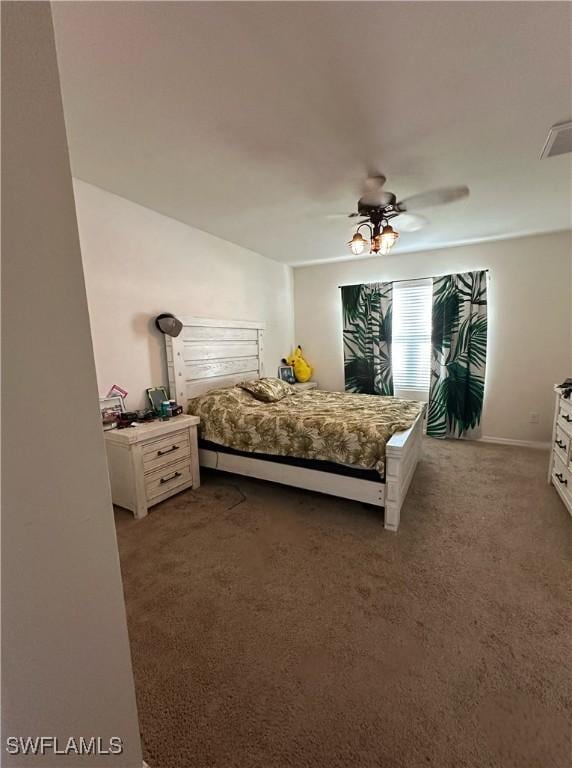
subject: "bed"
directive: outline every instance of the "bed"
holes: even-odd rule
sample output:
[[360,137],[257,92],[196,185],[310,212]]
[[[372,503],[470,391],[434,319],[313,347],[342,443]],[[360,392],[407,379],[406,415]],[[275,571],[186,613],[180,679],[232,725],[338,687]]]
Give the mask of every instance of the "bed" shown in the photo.
[[171,396],[201,418],[200,462],[202,466],[355,500],[384,508],[384,527],[395,532],[399,525],[401,508],[417,464],[420,450],[424,404],[395,398],[315,391],[296,392],[276,402],[263,403],[237,385],[264,377],[262,361],[264,323],[218,320],[182,317],[183,329],[178,337],[165,336]]

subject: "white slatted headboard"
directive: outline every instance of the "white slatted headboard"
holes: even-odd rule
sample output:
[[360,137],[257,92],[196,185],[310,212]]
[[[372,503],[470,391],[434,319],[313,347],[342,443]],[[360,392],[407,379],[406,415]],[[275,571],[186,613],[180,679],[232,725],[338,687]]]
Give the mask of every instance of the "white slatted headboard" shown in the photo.
[[191,317],[181,319],[184,327],[178,337],[165,336],[170,396],[186,408],[188,400],[216,388],[236,385],[240,381],[263,377],[263,341],[264,323],[260,322],[223,320]]

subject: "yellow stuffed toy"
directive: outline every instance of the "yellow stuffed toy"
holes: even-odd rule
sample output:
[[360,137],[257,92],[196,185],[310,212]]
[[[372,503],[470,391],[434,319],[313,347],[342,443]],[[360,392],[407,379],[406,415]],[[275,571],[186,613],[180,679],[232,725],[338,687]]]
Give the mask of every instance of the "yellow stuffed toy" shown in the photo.
[[298,345],[294,352],[290,357],[282,359],[283,364],[292,366],[296,380],[301,383],[309,381],[313,373],[313,369],[304,358],[302,354],[302,349]]

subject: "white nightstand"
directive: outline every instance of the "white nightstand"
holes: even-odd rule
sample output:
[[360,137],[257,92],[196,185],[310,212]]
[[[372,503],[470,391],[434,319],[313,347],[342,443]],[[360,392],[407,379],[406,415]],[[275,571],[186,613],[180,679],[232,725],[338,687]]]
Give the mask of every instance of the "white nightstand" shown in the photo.
[[197,434],[198,416],[181,415],[165,421],[156,421],[124,429],[109,430],[104,433],[110,477],[113,503],[132,511],[137,519],[147,515],[148,508],[185,489],[200,486]]
[[315,380],[303,383],[297,383],[291,386],[300,391],[309,390],[318,388],[318,384]]

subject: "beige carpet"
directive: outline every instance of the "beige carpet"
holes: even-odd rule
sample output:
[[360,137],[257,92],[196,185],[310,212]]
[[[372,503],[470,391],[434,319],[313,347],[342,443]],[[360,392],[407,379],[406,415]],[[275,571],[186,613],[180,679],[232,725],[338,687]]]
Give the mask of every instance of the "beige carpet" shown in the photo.
[[184,493],[155,508],[145,520],[136,522],[120,509],[116,514],[144,752],[151,768],[418,768],[569,768],[571,764],[572,653],[570,604],[572,521],[546,480],[547,453],[472,443],[427,441],[402,517],[399,534],[384,531],[379,512],[359,504],[229,476],[205,473],[200,491]]

